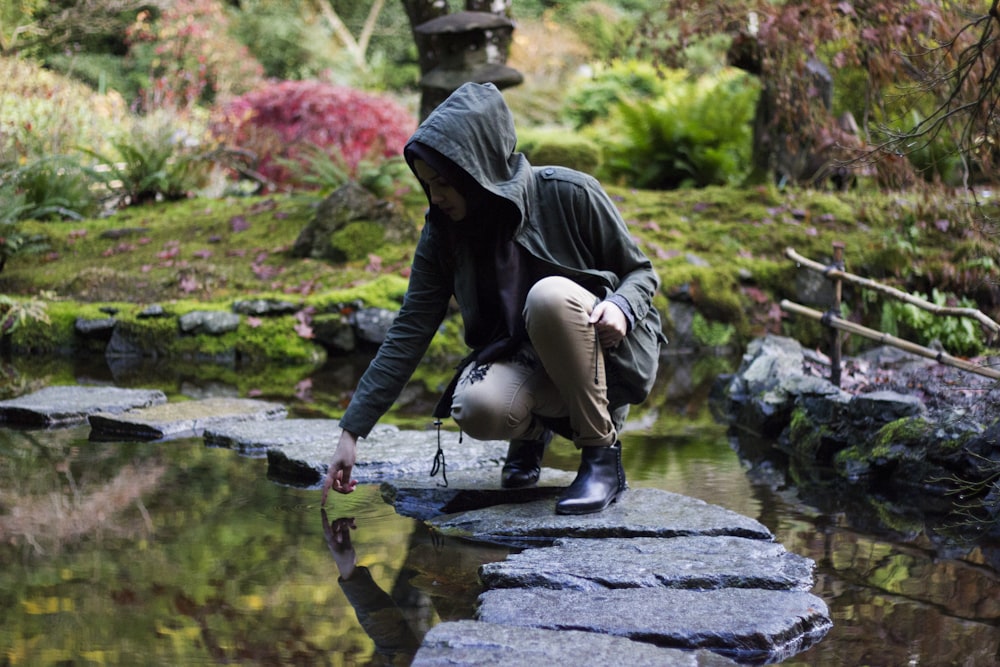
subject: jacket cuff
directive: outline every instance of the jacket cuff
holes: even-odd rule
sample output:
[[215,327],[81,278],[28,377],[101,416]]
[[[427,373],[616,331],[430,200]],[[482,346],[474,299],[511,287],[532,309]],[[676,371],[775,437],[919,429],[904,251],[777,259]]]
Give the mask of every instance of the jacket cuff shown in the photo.
[[635,315],[628,301],[622,296],[618,294],[611,294],[606,300],[611,302],[620,308],[625,315],[628,322],[628,331],[631,331],[635,323]]

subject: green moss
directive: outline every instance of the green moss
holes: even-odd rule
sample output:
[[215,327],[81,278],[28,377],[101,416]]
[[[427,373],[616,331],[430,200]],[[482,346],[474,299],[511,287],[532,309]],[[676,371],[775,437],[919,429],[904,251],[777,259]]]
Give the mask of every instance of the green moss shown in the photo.
[[835,458],[835,466],[844,474],[861,471],[868,471],[874,466],[883,466],[889,462],[907,460],[920,461],[924,455],[920,443],[927,436],[928,423],[920,417],[906,417],[890,422],[879,429],[869,441],[863,441],[839,451]]
[[385,231],[384,226],[376,222],[362,220],[351,222],[335,232],[329,237],[329,246],[330,258],[337,262],[357,261],[367,258],[369,254],[380,248],[384,241]]
[[692,323],[692,333],[696,341],[702,346],[711,348],[722,347],[728,345],[734,337],[735,329],[731,324],[716,322],[710,322],[703,317],[700,313],[695,313]]
[[234,347],[240,359],[255,362],[278,362],[284,364],[308,364],[319,365],[325,361],[326,355],[324,348],[311,340],[303,337],[294,329],[298,321],[292,316],[271,318],[263,318],[258,326],[249,326],[245,319],[233,335],[235,339]]
[[926,438],[929,426],[926,420],[920,417],[907,417],[895,420],[885,425],[876,432],[872,440],[871,451],[875,456],[877,451],[882,455],[888,455],[888,449],[895,445],[902,445],[917,444]]
[[[32,355],[51,354],[69,354],[75,349],[75,327],[78,309],[75,304],[64,302],[45,302],[45,312],[48,322],[38,319],[28,319],[10,334],[9,339],[10,350],[16,354]],[[108,317],[99,313],[94,316]]]
[[320,294],[309,297],[306,302],[320,312],[338,312],[346,305],[360,303],[365,307],[392,309],[399,309],[408,285],[408,280],[401,276],[393,274],[379,275],[368,281],[357,285],[340,289],[330,290]]
[[802,461],[813,461],[817,459],[824,435],[828,433],[826,427],[815,423],[805,410],[797,406],[792,413],[789,428],[789,440],[793,449],[794,456]]

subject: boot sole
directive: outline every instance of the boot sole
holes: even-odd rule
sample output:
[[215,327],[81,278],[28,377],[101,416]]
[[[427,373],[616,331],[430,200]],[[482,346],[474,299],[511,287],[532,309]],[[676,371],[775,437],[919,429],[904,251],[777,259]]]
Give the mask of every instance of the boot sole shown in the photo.
[[558,503],[556,507],[556,515],[575,516],[598,513],[604,510],[617,501],[623,490],[623,489],[617,492],[608,502],[599,508],[578,510],[572,508],[566,509],[559,509]]

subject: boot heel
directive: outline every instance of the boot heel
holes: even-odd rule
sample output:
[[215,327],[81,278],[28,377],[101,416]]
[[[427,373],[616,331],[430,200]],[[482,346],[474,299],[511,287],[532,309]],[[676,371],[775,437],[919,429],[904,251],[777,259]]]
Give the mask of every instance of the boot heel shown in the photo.
[[506,461],[501,472],[501,487],[507,489],[527,488],[537,484],[540,474],[540,468],[545,449],[552,436],[551,431],[546,431],[541,440],[512,440],[509,446]]

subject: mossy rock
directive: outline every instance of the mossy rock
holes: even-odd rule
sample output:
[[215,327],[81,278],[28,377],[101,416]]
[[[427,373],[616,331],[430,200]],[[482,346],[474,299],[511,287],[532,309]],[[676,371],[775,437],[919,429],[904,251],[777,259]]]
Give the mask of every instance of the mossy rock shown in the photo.
[[298,235],[291,250],[292,257],[320,259],[336,263],[342,263],[364,259],[385,244],[411,244],[416,242],[418,229],[413,220],[388,201],[381,200],[357,183],[350,180],[321,202],[317,208],[315,216]]
[[385,241],[385,229],[380,223],[373,221],[355,221],[330,234],[328,251],[325,255],[326,258],[338,263],[361,260],[377,250]]

